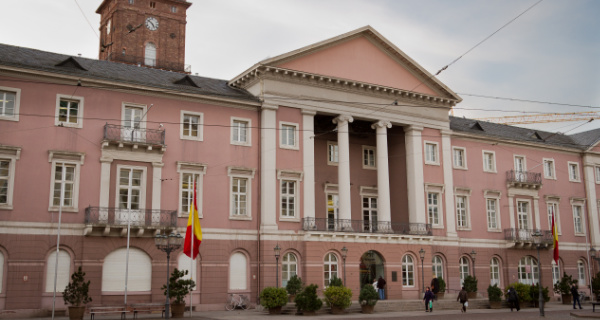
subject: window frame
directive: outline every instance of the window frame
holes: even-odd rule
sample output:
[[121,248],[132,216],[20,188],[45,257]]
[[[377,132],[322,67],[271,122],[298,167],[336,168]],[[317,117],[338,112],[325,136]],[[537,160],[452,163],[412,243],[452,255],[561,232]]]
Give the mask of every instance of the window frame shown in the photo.
[[[55,122],[55,126],[69,127],[74,128],[83,128],[84,110],[84,97],[61,94],[57,94],[56,97]],[[60,115],[60,111],[61,107],[60,104],[62,100],[69,102],[78,102],[77,115],[77,122],[75,123],[68,122],[63,122],[59,120]],[[67,115],[67,121],[69,116]]]
[[[485,204],[486,216],[487,232],[502,232],[501,221],[500,216],[501,218],[500,206],[501,192],[494,190],[485,190],[484,193]],[[493,201],[495,204],[495,216],[496,228],[490,228],[490,213],[488,203],[489,201]]]
[[[229,292],[244,292],[248,290],[250,282],[249,276],[250,272],[249,267],[249,259],[248,255],[244,252],[237,250],[232,252],[229,258],[228,263],[228,276],[227,278],[228,284],[227,288]],[[244,258],[245,265],[244,268],[244,277],[238,277],[244,279],[244,287],[232,287],[233,282],[232,279],[232,274],[236,269],[232,270],[232,266],[237,265],[231,262],[234,256],[239,256]]]
[[21,147],[4,146],[0,146],[0,160],[4,160],[8,161],[8,174],[6,178],[7,182],[7,199],[6,203],[0,203],[0,210],[13,210],[14,186],[15,182],[16,170],[16,162],[20,159]]
[[[232,117],[230,119],[231,131],[231,135],[230,142],[232,145],[245,146],[251,146],[252,144],[251,130],[252,124],[252,119],[248,118]],[[246,123],[246,129],[245,127],[246,135],[246,141],[242,141],[236,140],[236,129],[240,130],[236,125],[236,123]]]
[[598,166],[594,166],[595,176],[595,180],[596,184],[600,184],[600,166],[596,165]]
[[461,288],[464,284],[465,277],[471,275],[470,264],[470,259],[465,256],[463,256],[459,258],[459,276],[460,284]]
[[[204,122],[204,113],[200,112],[195,112],[191,111],[181,110],[180,113],[180,139],[182,140],[199,141],[203,141],[204,135],[203,136]],[[197,122],[198,129],[197,127],[198,136],[196,137],[189,135],[184,134],[186,124],[185,120],[185,116],[198,117],[198,124]],[[191,122],[189,125],[191,126]]]
[[[13,121],[19,121],[19,119],[20,111],[19,113],[20,107],[21,89],[17,88],[2,86],[0,86],[0,95],[4,92],[10,92],[15,94],[15,99],[13,111],[13,115],[11,116],[4,115],[4,106],[2,106],[2,113],[0,113],[0,120]],[[4,99],[4,97],[0,97],[2,99]],[[5,100],[0,100],[3,101]]]
[[[533,229],[532,224],[532,216],[531,218],[532,210],[531,201],[528,199],[516,199],[515,211],[514,213],[516,214],[515,219],[517,230],[531,230]],[[524,229],[520,228],[519,211],[519,204],[520,204],[525,202],[527,211],[526,212],[526,218],[527,228]]]
[[[415,276],[415,265],[414,261],[415,261],[414,257],[410,254],[405,254],[402,258],[401,262],[402,278],[402,287],[416,287]],[[409,262],[407,258],[411,258]]]
[[[568,161],[568,169],[569,181],[572,182],[581,182],[581,174],[579,168],[579,163],[570,161]],[[576,169],[574,170],[576,171],[572,171],[572,168]],[[575,174],[575,176],[572,175]]]
[[[452,149],[453,168],[455,169],[464,170],[468,170],[467,163],[466,148],[453,146]],[[457,152],[460,152],[461,154],[460,158],[462,162],[462,165],[457,164]]]
[[558,235],[562,235],[562,230],[560,220],[560,207],[559,203],[560,199],[558,198],[547,198],[546,201],[546,210],[548,222],[548,230],[552,231],[551,218],[551,214],[549,211],[550,208],[555,208],[555,223],[557,227]]
[[[361,193],[360,191],[361,201],[361,218],[362,230],[368,232],[376,232],[379,226],[378,224],[379,220],[378,209],[379,207],[378,202],[378,196],[376,188],[368,187],[361,187]],[[367,200],[368,207],[365,207],[365,200]],[[368,220],[365,220],[365,214],[369,215],[368,216]]]
[[[431,224],[432,228],[440,229],[444,228],[444,221],[443,219],[444,215],[444,211],[443,200],[442,196],[444,192],[444,185],[427,183],[426,182],[425,187],[426,214],[427,212],[426,220],[428,224]],[[434,223],[430,222],[430,208],[437,208],[438,223]],[[437,205],[430,204],[429,194],[437,194]]]
[[578,277],[577,282],[579,287],[584,287],[588,285],[587,281],[586,264],[584,260],[580,259],[577,260],[577,265]]
[[[323,259],[323,265],[324,267],[323,272],[324,287],[327,288],[333,278],[334,274],[336,276],[335,277],[339,278],[338,273],[339,275],[339,259],[336,253],[332,252],[328,252]],[[335,262],[331,260],[331,257],[335,258]],[[335,265],[335,268],[332,268],[333,265]]]
[[[183,195],[184,191],[183,187],[184,175],[188,174],[197,175],[196,184],[197,203],[198,209],[198,215],[201,220],[203,217],[203,183],[204,175],[206,174],[207,166],[206,164],[189,162],[177,161],[177,171],[179,174],[179,186],[178,217],[189,217],[189,209],[184,212],[183,207]],[[193,193],[191,196],[191,201],[188,197],[188,209],[193,199]]]
[[499,288],[501,285],[501,272],[500,270],[502,269],[500,260],[496,257],[495,256],[490,259],[490,284],[492,287],[495,283]]
[[[465,188],[460,188],[456,187],[455,190],[455,212],[456,226],[457,230],[461,230],[466,231],[471,230],[470,213],[470,201],[471,189]],[[461,226],[459,223],[460,219],[459,218],[459,210],[464,210],[464,220],[466,225]],[[458,208],[459,203],[458,198],[464,198],[464,208]]]
[[[54,293],[54,281],[55,271],[57,276],[56,283],[56,293],[62,293],[67,285],[70,281],[70,277],[73,271],[74,262],[72,256],[69,251],[62,249],[58,249],[58,271],[55,270],[57,250],[55,249],[49,252],[46,258],[46,265],[44,269],[45,273],[44,278],[45,278],[43,294],[50,294]],[[60,266],[68,263],[69,269],[65,271]],[[68,259],[68,261],[64,261],[60,261]]]
[[[434,141],[426,141],[428,140],[424,141],[424,154],[425,164],[428,165],[440,165],[439,143]],[[429,150],[428,146],[432,148]],[[430,155],[430,150],[432,151]]]
[[[362,168],[365,169],[372,170],[376,170],[377,168],[377,162],[376,160],[377,156],[376,152],[376,147],[374,146],[363,145],[362,148]],[[371,162],[372,159],[372,164],[364,162]]]
[[[298,277],[300,277],[299,273],[299,269],[298,256],[295,252],[287,251],[289,252],[285,252],[282,256],[281,265],[281,281],[282,287],[286,288],[285,287],[287,283],[293,275],[298,275]],[[288,256],[293,256],[295,260],[292,262],[288,260],[286,262],[286,257],[290,257]],[[294,272],[290,271],[290,266],[294,266],[295,270]],[[287,271],[284,270],[284,266],[288,266]],[[287,273],[287,280],[286,277],[286,271]]]
[[[301,206],[300,202],[301,190],[301,182],[303,178],[303,172],[286,170],[277,170],[277,178],[279,181],[279,221],[297,222],[301,221],[300,220]],[[293,182],[295,185],[293,199],[294,197],[294,216],[288,216],[290,215],[284,216],[283,213],[283,202],[284,198],[283,189],[283,182]]]
[[53,150],[49,150],[49,161],[51,164],[50,191],[48,212],[56,212],[61,210],[60,206],[54,206],[54,189],[56,181],[55,178],[57,163],[63,163],[75,166],[73,184],[72,206],[62,206],[62,212],[79,212],[78,203],[81,172],[81,167],[84,163],[85,153],[67,151]]
[[[555,163],[554,159],[552,158],[543,158],[543,170],[544,178],[547,179],[553,180],[557,180],[556,174]],[[547,165],[548,163],[551,164],[551,175],[548,175],[547,169]]]
[[[573,222],[574,230],[574,235],[577,236],[585,236],[586,232],[585,228],[584,213],[584,208],[583,204],[579,203],[572,203]],[[578,226],[577,219],[579,219],[579,226],[580,230],[578,232]],[[579,216],[576,216],[576,211],[578,212]],[[575,209],[578,208],[578,210]]]
[[[299,150],[299,124],[297,123],[280,121],[279,124],[279,145],[281,149],[298,150]],[[291,145],[286,143],[286,142],[284,138],[284,133],[289,132],[285,130],[284,131],[284,127],[292,127],[293,129],[293,135],[294,143]]]
[[[327,141],[327,164],[331,166],[338,166],[339,162],[339,147],[337,141]],[[333,154],[331,153],[334,152]]]
[[[147,180],[147,171],[148,171],[146,166],[136,166],[132,165],[118,164],[116,169],[115,186],[115,208],[120,211],[128,211],[132,210],[143,211],[146,209],[146,202]],[[120,172],[122,169],[133,170],[141,170],[142,174],[140,184],[140,190],[139,209],[121,209],[119,201],[120,201],[119,196],[121,187],[120,182]]]
[[[438,254],[437,254],[432,257],[432,274],[436,276],[437,278],[441,278],[444,279],[444,259]],[[436,258],[439,259],[439,262],[436,261]]]
[[[517,278],[517,282],[529,285],[539,283],[539,263],[536,258],[526,255],[521,258],[518,263]],[[527,274],[526,270],[527,262],[529,261],[531,272]],[[521,276],[526,275],[524,279]],[[531,275],[531,279],[529,279],[529,275]],[[525,272],[522,271],[525,270]]]
[[[229,219],[232,220],[252,220],[252,189],[254,176],[256,170],[251,168],[235,167],[228,167],[229,185],[229,207],[228,205]],[[233,190],[234,179],[247,179],[246,194],[246,214],[242,215],[234,215],[233,212],[234,195]]]
[[[482,150],[483,170],[484,172],[491,173],[497,173],[497,166],[496,162],[495,151],[486,150]],[[490,155],[491,156],[492,164],[491,163],[492,168],[488,168],[488,163],[486,160],[486,155]]]

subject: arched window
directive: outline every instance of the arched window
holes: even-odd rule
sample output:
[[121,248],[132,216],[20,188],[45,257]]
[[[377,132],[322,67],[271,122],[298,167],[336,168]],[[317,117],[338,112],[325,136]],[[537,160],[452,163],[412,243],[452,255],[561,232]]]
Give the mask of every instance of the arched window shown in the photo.
[[127,288],[128,292],[134,291],[139,292],[144,292],[151,291],[152,273],[152,263],[150,257],[142,250],[135,248],[129,248],[129,266],[127,267],[127,248],[121,248],[110,253],[105,257],[102,269],[102,292],[125,292],[125,284],[126,268],[127,268]]
[[229,270],[229,290],[247,290],[247,258],[243,253],[237,252],[230,257]]
[[585,264],[583,260],[579,260],[577,261],[578,279],[578,285],[581,286],[586,286],[586,279]]
[[292,253],[287,253],[283,256],[282,263],[282,287],[286,287],[288,280],[295,275],[297,275],[297,260],[296,256]]
[[444,278],[443,269],[443,262],[441,257],[437,255],[433,257],[432,262],[432,269],[433,275],[434,275],[438,278]]
[[56,280],[56,292],[63,292],[65,288],[69,282],[71,272],[70,268],[71,264],[71,258],[68,252],[64,250],[59,250],[58,257],[58,267],[59,268],[55,269],[56,263],[56,251],[53,251],[48,257],[46,264],[46,281],[45,292],[53,292],[54,288],[54,284],[55,270],[58,270]]
[[461,257],[459,261],[459,271],[460,281],[461,287],[462,287],[464,283],[464,279],[469,275],[470,275],[470,271],[469,262],[467,258],[465,257]]
[[491,259],[490,264],[490,285],[496,285],[500,286],[500,264],[498,259],[494,257],[494,258]]
[[325,287],[329,286],[330,280],[334,278],[334,277],[338,277],[338,261],[337,256],[333,253],[329,253],[325,256],[324,263],[324,285]]
[[414,264],[412,256],[407,254],[402,259],[402,276],[403,286],[414,286]]
[[560,266],[556,264],[557,263],[553,260],[551,264],[552,264],[552,274],[553,284],[559,282],[561,277]]
[[193,262],[193,267],[191,258],[183,253],[179,255],[177,268],[181,271],[188,271],[188,274],[181,279],[192,279],[196,284],[194,290],[198,290],[199,286],[199,280],[197,277],[197,268],[199,260],[199,254]]
[[145,47],[145,65],[150,66],[156,66],[156,47],[152,42],[148,42]]
[[532,285],[538,283],[539,275],[538,270],[538,266],[537,261],[533,258],[529,256],[525,256],[519,261],[518,270],[518,280],[520,283]]

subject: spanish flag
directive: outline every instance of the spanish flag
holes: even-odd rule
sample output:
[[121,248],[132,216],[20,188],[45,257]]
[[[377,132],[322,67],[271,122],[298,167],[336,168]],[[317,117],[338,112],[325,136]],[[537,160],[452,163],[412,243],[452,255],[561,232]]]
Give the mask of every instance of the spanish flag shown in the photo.
[[[191,203],[184,244],[184,248],[183,253],[192,258],[192,260],[196,258],[199,252],[199,248],[202,240],[202,232],[197,208],[196,191],[196,184],[194,181],[194,195],[193,202]],[[193,256],[192,253],[192,248],[193,250]]]
[[552,229],[553,243],[553,247],[554,251],[553,254],[553,258],[556,264],[558,265],[559,255],[559,251],[558,234],[557,227],[555,223],[555,216],[553,211],[552,213]]

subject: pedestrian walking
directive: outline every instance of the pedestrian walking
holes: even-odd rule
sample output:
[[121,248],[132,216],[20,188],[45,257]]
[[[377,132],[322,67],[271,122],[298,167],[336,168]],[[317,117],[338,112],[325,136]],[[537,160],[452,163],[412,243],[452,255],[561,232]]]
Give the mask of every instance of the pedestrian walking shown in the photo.
[[385,300],[385,291],[384,291],[386,284],[386,282],[383,277],[380,276],[378,280],[377,281],[377,287],[379,294],[379,299],[381,300]]
[[573,309],[576,309],[576,301],[579,306],[579,309],[582,309],[580,301],[580,298],[577,286],[574,283],[571,288],[571,292],[573,300]]
[[439,285],[439,281],[435,274],[434,276],[433,274],[433,278],[430,285],[431,285],[431,290],[434,296],[434,300],[437,300],[437,294],[438,294],[440,290]]
[[427,287],[425,292],[423,300],[425,301],[425,311],[428,312],[432,312],[433,310],[433,304],[434,296],[433,292],[430,289],[430,287]]
[[378,282],[376,278],[373,279],[373,284],[372,284],[376,292],[378,291],[378,287],[377,286]]
[[457,299],[462,305],[461,312],[464,313],[466,312],[468,304],[468,296],[465,287],[462,287],[462,289],[459,293]]
[[511,313],[515,308],[518,312],[520,309],[518,295],[514,287],[510,287],[507,293],[508,301],[509,306],[511,310]]

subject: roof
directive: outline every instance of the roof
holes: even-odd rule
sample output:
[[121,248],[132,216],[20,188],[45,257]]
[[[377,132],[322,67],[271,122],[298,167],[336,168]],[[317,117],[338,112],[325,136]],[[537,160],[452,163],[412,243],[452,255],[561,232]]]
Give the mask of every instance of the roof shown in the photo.
[[176,92],[196,94],[210,96],[217,98],[241,100],[254,103],[259,102],[258,98],[244,90],[228,86],[226,80],[213,79],[176,72],[114,62],[71,56],[22,47],[0,44],[0,66],[13,67],[78,77],[85,79],[103,80],[125,84],[146,86],[170,92]]
[[581,150],[587,150],[591,145],[600,140],[600,129],[597,129],[572,135],[565,135],[561,133],[555,133],[512,126],[471,119],[450,116],[450,129],[456,132],[460,132],[475,135],[484,136],[487,138],[495,138],[521,142],[534,143],[550,146],[569,148],[573,148]]

